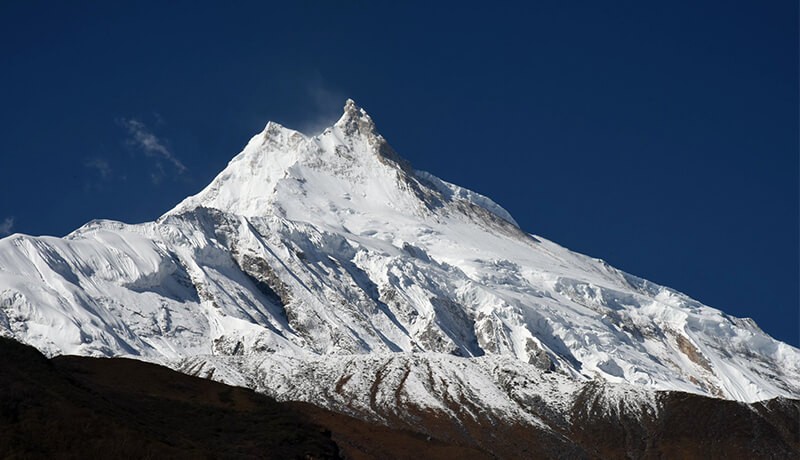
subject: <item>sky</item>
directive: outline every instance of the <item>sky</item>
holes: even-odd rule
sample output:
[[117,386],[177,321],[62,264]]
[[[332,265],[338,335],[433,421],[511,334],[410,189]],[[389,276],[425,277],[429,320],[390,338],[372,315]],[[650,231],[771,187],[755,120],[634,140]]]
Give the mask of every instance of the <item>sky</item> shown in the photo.
[[623,270],[676,289],[734,316],[753,317],[766,332],[797,347],[800,343],[798,161],[798,9],[796,1],[506,2],[281,2],[52,2],[1,0],[0,17],[0,234],[65,235],[94,217],[134,223],[153,220],[183,199],[203,188],[269,119],[311,135],[337,119],[348,96],[370,113],[382,134],[415,167],[489,196],[510,211],[523,229],[608,262]]

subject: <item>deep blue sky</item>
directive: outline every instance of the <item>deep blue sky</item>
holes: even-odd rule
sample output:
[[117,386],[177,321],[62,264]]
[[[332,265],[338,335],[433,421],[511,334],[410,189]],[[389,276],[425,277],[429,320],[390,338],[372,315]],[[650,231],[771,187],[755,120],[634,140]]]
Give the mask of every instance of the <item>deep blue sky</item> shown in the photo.
[[256,4],[236,8],[193,2],[0,2],[0,172],[0,229],[33,234],[63,235],[94,217],[134,222],[151,220],[208,183],[269,119],[305,131],[336,119],[347,96],[371,112],[384,136],[416,167],[488,195],[508,209],[525,229],[659,283],[671,286],[730,314],[753,317],[769,334],[798,346],[798,13],[795,1],[539,2],[534,7],[484,2],[478,6],[443,7],[402,2],[295,2],[298,6]]

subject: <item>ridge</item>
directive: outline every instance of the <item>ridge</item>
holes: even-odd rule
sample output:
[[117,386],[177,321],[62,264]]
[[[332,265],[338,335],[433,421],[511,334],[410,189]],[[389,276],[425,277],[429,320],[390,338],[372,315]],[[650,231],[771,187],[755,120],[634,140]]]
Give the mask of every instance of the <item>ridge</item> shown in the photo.
[[[331,126],[318,135],[310,137],[272,121],[268,122],[262,132],[253,137],[245,147],[211,183],[199,193],[184,200],[167,214],[182,213],[197,207],[209,207],[245,216],[275,216],[314,221],[320,213],[329,214],[331,205],[341,212],[354,214],[375,213],[379,207],[385,215],[397,212],[415,215],[437,213],[444,203],[467,202],[476,209],[451,206],[448,212],[473,214],[479,208],[516,226],[509,213],[486,197],[440,180],[429,174],[415,171],[409,162],[397,154],[377,129],[372,117],[352,99],[346,99],[341,117]],[[337,220],[342,216],[331,216],[330,220]],[[337,197],[350,197],[343,201]]]

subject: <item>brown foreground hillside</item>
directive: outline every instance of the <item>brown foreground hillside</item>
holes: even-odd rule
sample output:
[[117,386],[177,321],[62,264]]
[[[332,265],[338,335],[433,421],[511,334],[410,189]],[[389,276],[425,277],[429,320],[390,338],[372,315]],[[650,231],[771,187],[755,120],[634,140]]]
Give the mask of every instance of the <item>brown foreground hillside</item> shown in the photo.
[[253,391],[181,374],[161,366],[128,359],[102,359],[67,356],[48,360],[33,348],[0,337],[0,458],[292,458],[315,459],[338,458],[364,459],[409,458],[661,458],[800,458],[800,401],[780,399],[751,405],[678,393],[662,394],[662,412],[656,420],[610,419],[593,415],[591,394],[573,406],[573,425],[555,431],[470,420],[458,424],[439,414],[418,411],[415,421],[390,420],[391,428],[301,403],[281,403]]

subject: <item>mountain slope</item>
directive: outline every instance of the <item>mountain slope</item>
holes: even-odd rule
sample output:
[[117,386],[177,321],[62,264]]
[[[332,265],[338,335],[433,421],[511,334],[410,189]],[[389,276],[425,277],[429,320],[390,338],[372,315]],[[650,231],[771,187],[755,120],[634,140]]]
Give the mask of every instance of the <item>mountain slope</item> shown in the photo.
[[31,348],[0,337],[0,457],[7,458],[301,458],[339,458],[338,448],[321,427],[313,425],[299,412],[266,396],[202,379],[186,376],[159,366],[128,359],[93,359],[74,357],[60,357],[49,360]]
[[[658,413],[658,391],[680,391],[748,402],[800,395],[800,350],[770,338],[749,319],[734,318],[675,291],[625,273],[521,230],[507,212],[489,199],[414,169],[392,150],[367,113],[348,100],[340,121],[313,138],[273,123],[257,134],[208,187],[153,222],[135,225],[95,220],[63,238],[12,235],[0,241],[0,332],[33,345],[49,355],[131,356],[163,363],[182,371],[257,389],[281,399],[302,400],[385,422],[385,407],[400,402],[398,412],[430,408],[451,417],[481,416],[556,429],[571,422],[569,416],[549,417],[546,413],[561,412],[598,384],[608,411],[621,406],[633,414]],[[450,409],[450,400],[469,402],[459,414]],[[519,384],[509,386],[508,373],[513,373]]]
[[788,458],[800,452],[797,421],[798,401],[777,400],[749,405],[681,393],[661,394],[663,413],[660,417],[628,417],[621,414],[604,414],[594,398],[597,392],[587,391],[570,410],[583,422],[555,432],[522,424],[504,423],[493,425],[486,419],[450,420],[435,412],[418,412],[414,421],[395,416],[387,425],[373,424],[307,404],[278,402],[248,390],[191,377],[156,365],[128,359],[106,359],[64,356],[48,360],[32,348],[0,337],[0,456],[32,458],[130,458],[153,457],[194,458],[198,456],[222,458],[338,458],[363,459],[460,458],[467,459],[540,457],[557,458],[652,458],[671,457],[690,458],[728,457],[757,458]]

